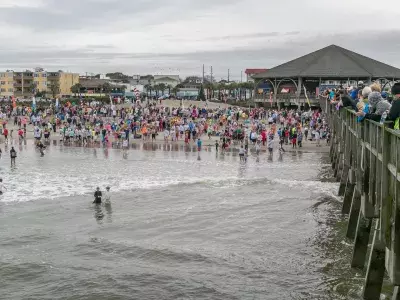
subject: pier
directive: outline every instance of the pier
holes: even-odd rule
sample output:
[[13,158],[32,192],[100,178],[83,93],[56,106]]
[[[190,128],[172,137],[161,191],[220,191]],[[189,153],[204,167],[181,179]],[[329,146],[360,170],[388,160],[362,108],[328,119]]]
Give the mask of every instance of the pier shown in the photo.
[[369,120],[358,122],[354,111],[344,108],[339,111],[332,105],[327,108],[328,117],[332,130],[332,137],[330,155],[335,178],[340,182],[339,195],[343,197],[342,213],[348,217],[347,238],[353,242],[353,255],[350,263],[352,268],[358,268],[366,271],[365,279],[362,297],[367,300],[379,300],[383,281],[386,272],[394,288],[392,300],[400,300],[400,158],[400,132],[388,128],[389,123],[382,124]]

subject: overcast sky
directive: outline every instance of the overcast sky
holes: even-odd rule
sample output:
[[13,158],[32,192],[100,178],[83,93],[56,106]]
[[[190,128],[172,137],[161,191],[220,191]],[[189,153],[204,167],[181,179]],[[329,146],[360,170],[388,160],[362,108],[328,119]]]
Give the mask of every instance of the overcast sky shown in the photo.
[[269,68],[312,51],[332,44],[336,44],[400,68],[400,0],[338,0],[334,1],[312,0],[281,0],[277,1],[257,0],[47,0],[0,0],[0,70],[9,69],[18,70],[40,66],[50,70],[62,69],[82,73],[100,73],[119,71],[129,74],[158,74],[201,75],[203,62],[208,74],[211,64],[217,79],[227,77],[227,70],[231,69],[231,79],[240,80],[240,71],[249,68]]

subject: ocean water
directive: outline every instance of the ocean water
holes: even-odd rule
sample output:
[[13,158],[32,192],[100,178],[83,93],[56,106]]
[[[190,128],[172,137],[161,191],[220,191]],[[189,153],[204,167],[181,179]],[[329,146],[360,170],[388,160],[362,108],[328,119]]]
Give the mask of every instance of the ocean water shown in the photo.
[[[351,244],[344,239],[346,224],[340,213],[341,199],[337,196],[338,184],[332,181],[328,155],[321,153],[291,153],[255,156],[250,156],[246,163],[241,163],[236,153],[216,154],[213,148],[205,148],[199,154],[194,148],[177,145],[142,145],[125,153],[116,149],[67,147],[60,145],[51,145],[43,158],[28,144],[19,147],[16,167],[12,167],[6,154],[0,161],[0,175],[8,189],[0,200],[0,299],[360,299],[363,276],[363,272],[350,269]],[[107,185],[111,187],[111,207],[95,207],[91,204],[96,185],[104,189]]]

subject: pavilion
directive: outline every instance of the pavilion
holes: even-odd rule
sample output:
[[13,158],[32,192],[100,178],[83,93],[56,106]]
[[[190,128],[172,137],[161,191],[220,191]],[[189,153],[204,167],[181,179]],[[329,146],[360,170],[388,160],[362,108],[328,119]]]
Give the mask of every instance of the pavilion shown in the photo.
[[[328,88],[335,88],[341,86],[356,86],[358,81],[369,83],[378,81],[384,86],[390,85],[394,82],[400,79],[400,69],[364,56],[336,45],[331,45],[324,48],[272,68],[265,72],[254,75],[255,85],[255,91],[260,83],[269,83],[270,89],[268,97],[276,104],[294,104],[299,106],[304,105],[306,102],[304,94],[306,90],[309,99],[315,101],[322,92]],[[263,97],[265,101],[265,95]]]

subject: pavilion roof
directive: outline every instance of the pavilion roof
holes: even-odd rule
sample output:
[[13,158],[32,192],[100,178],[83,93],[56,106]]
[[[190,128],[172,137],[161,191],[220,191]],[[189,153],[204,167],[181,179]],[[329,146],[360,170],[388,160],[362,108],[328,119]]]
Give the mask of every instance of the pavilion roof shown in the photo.
[[375,78],[400,79],[400,69],[367,57],[341,47],[336,45],[331,45],[298,58],[277,66],[265,72],[254,75],[253,78],[257,79],[268,78],[291,78],[295,77],[338,78]]

